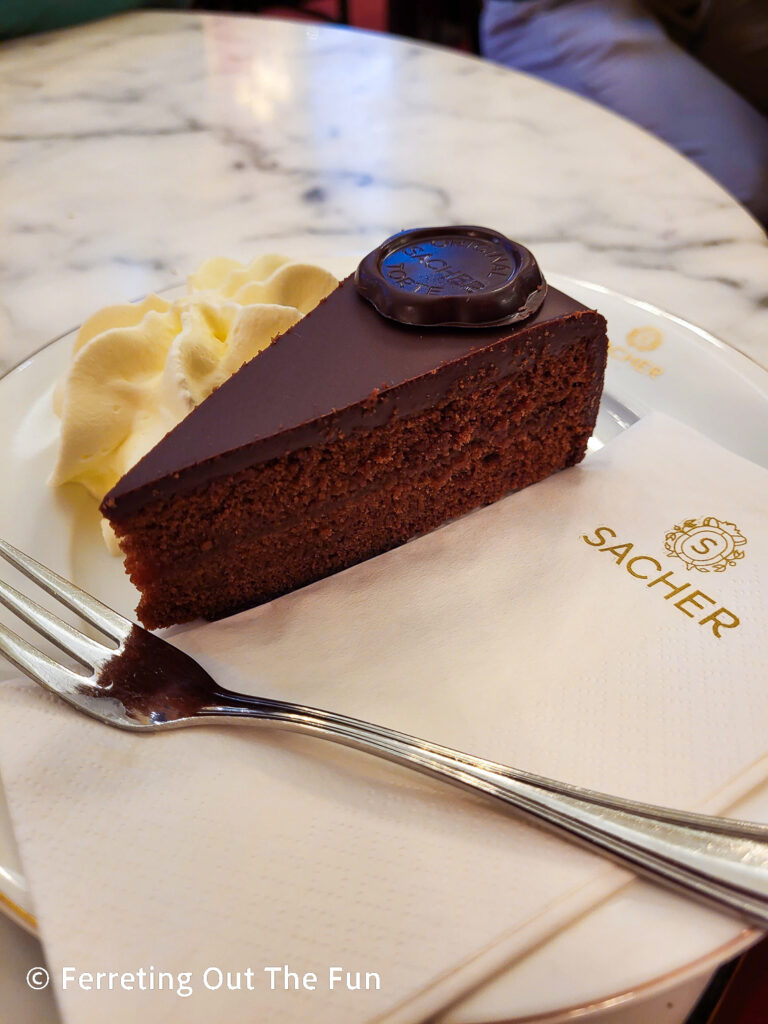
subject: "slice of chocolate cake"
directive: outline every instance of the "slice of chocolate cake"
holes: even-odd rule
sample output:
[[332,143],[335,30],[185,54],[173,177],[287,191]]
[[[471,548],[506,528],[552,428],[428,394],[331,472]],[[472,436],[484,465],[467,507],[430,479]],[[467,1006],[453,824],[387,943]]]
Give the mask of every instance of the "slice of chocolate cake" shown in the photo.
[[546,285],[530,252],[492,231],[463,227],[407,231],[388,240],[323,302],[217,389],[118,482],[101,505],[123,546],[127,571],[142,594],[138,615],[151,629],[201,617],[213,618],[266,601],[370,557],[581,460],[597,416],[607,349],[604,318]]

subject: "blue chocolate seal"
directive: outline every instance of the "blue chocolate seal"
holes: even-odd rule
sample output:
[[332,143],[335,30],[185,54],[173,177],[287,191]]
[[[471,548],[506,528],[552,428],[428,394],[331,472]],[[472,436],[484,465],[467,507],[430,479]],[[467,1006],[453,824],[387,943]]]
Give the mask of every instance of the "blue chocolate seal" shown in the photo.
[[492,230],[475,226],[448,226],[411,229],[393,235],[361,261],[354,276],[358,292],[384,316],[407,325],[472,327],[497,326],[524,321],[538,311],[546,297],[547,286],[534,256],[527,248]]

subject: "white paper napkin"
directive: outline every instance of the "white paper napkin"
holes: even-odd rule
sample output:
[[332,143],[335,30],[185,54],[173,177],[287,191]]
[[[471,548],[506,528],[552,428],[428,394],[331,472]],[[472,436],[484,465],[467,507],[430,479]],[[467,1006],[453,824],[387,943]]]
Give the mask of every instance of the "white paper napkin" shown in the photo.
[[[438,1009],[627,881],[627,873],[476,799],[392,765],[319,741],[256,728],[210,728],[146,737],[118,733],[79,716],[26,681],[0,688],[0,767],[65,1021],[198,1022],[418,1020]],[[333,708],[569,782],[681,807],[721,811],[768,775],[768,691],[765,686],[768,559],[768,473],[665,417],[654,414],[578,466],[376,559],[260,608],[218,623],[195,626],[174,639],[229,688]]]

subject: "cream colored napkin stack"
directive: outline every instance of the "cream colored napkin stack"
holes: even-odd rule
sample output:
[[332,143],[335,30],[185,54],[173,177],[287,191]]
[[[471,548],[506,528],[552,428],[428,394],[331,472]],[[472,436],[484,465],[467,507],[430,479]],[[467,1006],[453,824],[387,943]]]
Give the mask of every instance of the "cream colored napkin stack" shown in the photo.
[[[578,913],[627,880],[626,873],[467,794],[334,745],[257,727],[190,730],[148,737],[118,733],[79,716],[27,681],[0,688],[0,766],[63,1017],[70,1024],[97,1022],[348,1022],[421,1019],[567,923]],[[194,626],[173,639],[229,688],[331,708],[569,782],[655,802],[719,812],[768,776],[768,636],[768,473],[665,417],[654,414],[576,467],[400,548],[272,603],[218,623]]]

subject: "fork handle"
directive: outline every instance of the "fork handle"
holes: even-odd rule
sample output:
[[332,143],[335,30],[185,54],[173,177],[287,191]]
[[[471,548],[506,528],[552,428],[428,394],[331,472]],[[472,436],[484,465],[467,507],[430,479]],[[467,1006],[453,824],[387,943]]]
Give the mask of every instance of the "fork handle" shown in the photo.
[[509,805],[586,846],[597,847],[612,858],[641,873],[743,917],[760,928],[768,929],[768,827],[676,811],[599,794],[539,777],[405,734],[341,715],[275,701],[241,696],[223,691],[221,704],[204,709],[202,716],[212,722],[225,718],[263,723],[324,738],[388,760],[471,791],[478,792]]

